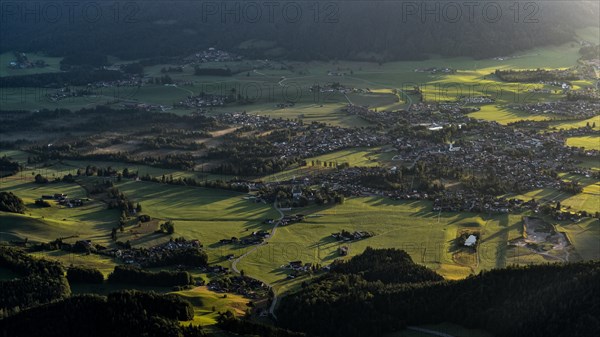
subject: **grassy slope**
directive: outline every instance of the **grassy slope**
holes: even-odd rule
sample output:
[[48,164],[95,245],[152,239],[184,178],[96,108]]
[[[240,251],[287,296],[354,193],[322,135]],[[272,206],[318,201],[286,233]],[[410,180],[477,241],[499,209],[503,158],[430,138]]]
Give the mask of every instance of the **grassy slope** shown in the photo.
[[[507,240],[520,235],[518,230],[520,215],[507,215],[487,217],[468,213],[447,213],[439,214],[431,212],[429,202],[416,202],[394,201],[377,197],[348,199],[345,204],[329,208],[318,208],[297,210],[302,213],[316,215],[303,222],[279,229],[269,244],[260,248],[241,262],[239,267],[251,274],[261,274],[268,281],[279,284],[288,272],[280,267],[295,259],[326,265],[338,258],[337,247],[347,244],[350,248],[350,255],[360,254],[366,246],[381,247],[394,247],[405,249],[416,262],[424,264],[436,270],[449,278],[462,278],[475,271],[505,266],[504,254]],[[480,248],[480,260],[479,265],[460,266],[452,260],[454,239],[461,228],[477,228],[481,230],[483,239]],[[351,231],[360,230],[375,232],[375,237],[351,243],[338,243],[331,238],[331,234],[344,229]]]
[[204,285],[190,290],[173,292],[187,300],[194,305],[195,311],[195,316],[192,322],[193,324],[208,325],[216,324],[216,320],[218,316],[218,312],[224,312],[229,309],[239,316],[243,316],[245,312],[248,308],[247,304],[249,300],[238,295],[232,294],[227,294],[227,297],[223,297],[223,294],[216,293],[208,290]]
[[568,138],[566,144],[569,146],[578,147],[582,147],[588,150],[600,150],[600,137],[598,136],[582,136],[580,137],[574,137]]
[[[384,165],[388,165],[393,156],[392,152],[385,152],[386,148],[378,147],[369,148],[367,147],[360,147],[341,150],[306,159],[307,166],[299,167],[294,167],[284,171],[262,177],[259,179],[267,182],[288,180],[297,177],[314,173],[325,170],[329,170],[333,168],[317,165],[317,161],[326,162],[333,162],[339,164],[347,163],[353,167],[371,167]],[[311,165],[314,160],[316,165]]]
[[16,60],[12,52],[8,52],[0,54],[0,77],[9,76],[28,75],[33,74],[53,72],[60,72],[60,61],[63,59],[60,57],[49,57],[38,54],[32,53],[27,53],[28,59],[33,62],[38,60],[42,60],[46,62],[49,66],[42,68],[20,69],[9,69],[9,62]]
[[[118,185],[119,189],[129,197],[143,204],[143,212],[155,218],[163,220],[169,219],[175,222],[175,237],[183,236],[189,239],[194,238],[200,240],[208,250],[210,262],[221,262],[227,254],[241,254],[247,249],[229,245],[223,246],[218,244],[219,239],[245,236],[256,230],[269,229],[261,222],[266,218],[277,218],[277,213],[268,205],[254,203],[243,198],[245,194],[221,190],[178,186],[167,186],[154,183],[138,182],[126,182]],[[161,235],[147,235],[136,239],[132,239],[132,244],[148,246],[164,241],[168,237]]]

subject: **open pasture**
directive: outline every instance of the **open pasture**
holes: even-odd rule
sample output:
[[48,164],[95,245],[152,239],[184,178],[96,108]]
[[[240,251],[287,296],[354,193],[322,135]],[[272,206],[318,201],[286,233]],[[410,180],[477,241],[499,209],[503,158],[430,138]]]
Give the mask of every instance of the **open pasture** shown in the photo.
[[69,242],[73,242],[77,240],[91,240],[96,243],[106,244],[110,242],[110,230],[118,223],[118,212],[114,210],[108,210],[105,204],[92,198],[79,207],[68,208],[50,200],[51,207],[40,207],[34,204],[35,200],[41,198],[42,195],[52,195],[56,193],[65,193],[71,198],[87,198],[86,191],[77,184],[61,183],[52,183],[41,185],[26,181],[4,179],[0,187],[0,191],[11,191],[23,200],[27,208],[25,214],[0,213],[0,233],[9,240],[0,240],[5,241],[23,239],[27,238],[31,241],[44,242],[52,241],[58,238],[70,237]]
[[[350,251],[349,256],[359,254],[368,246],[379,248],[397,248],[406,250],[412,257],[414,261],[432,268],[450,279],[463,278],[472,273],[505,265],[505,251],[508,240],[519,237],[521,215],[497,215],[489,216],[466,213],[445,213],[431,212],[431,203],[422,201],[395,201],[378,197],[348,198],[344,204],[327,208],[319,207],[311,207],[294,211],[308,215],[304,222],[278,228],[274,238],[241,261],[238,267],[244,270],[250,275],[262,275],[269,282],[284,286],[288,271],[282,267],[291,261],[298,260],[326,265],[339,258],[338,247],[348,246]],[[457,231],[464,228],[480,230],[482,237],[479,248],[479,257],[476,265],[459,265],[452,259]],[[375,236],[364,240],[349,242],[337,242],[330,235],[341,230],[374,232]]]
[[[271,206],[244,199],[245,194],[223,190],[180,186],[167,186],[156,183],[128,181],[117,185],[120,191],[124,193],[130,199],[141,203],[144,213],[161,221],[172,220],[175,224],[175,233],[172,237],[184,237],[188,239],[198,239],[207,249],[210,262],[223,262],[226,255],[231,254],[239,255],[249,248],[235,245],[220,245],[219,240],[228,239],[234,236],[240,238],[248,235],[257,230],[270,229],[270,226],[262,223],[265,218],[277,218],[277,213]],[[157,234],[147,234],[131,240],[133,245],[149,246],[168,240],[169,236]]]
[[27,56],[30,62],[34,62],[40,60],[45,62],[48,66],[40,68],[37,67],[33,68],[17,69],[13,69],[9,67],[10,62],[17,60],[12,52],[7,52],[0,54],[0,77],[9,76],[29,75],[34,74],[54,72],[60,72],[60,62],[62,59],[62,57],[49,57],[44,55],[33,53],[27,53]]
[[318,172],[331,169],[328,164],[332,162],[339,165],[348,163],[352,167],[366,167],[387,166],[393,156],[393,152],[387,152],[386,148],[378,147],[369,148],[365,147],[362,148],[354,148],[337,151],[306,159],[307,166],[302,166],[294,167],[287,170],[269,175],[258,179],[259,180],[270,182],[273,181],[283,181],[301,177],[318,173]]
[[580,137],[573,137],[567,138],[566,144],[569,146],[578,147],[582,147],[586,149],[587,150],[595,150],[600,151],[600,137],[598,136],[582,136]]
[[226,298],[222,294],[209,291],[205,286],[201,286],[188,290],[173,292],[173,294],[180,296],[191,303],[194,307],[195,317],[191,323],[204,326],[216,324],[219,312],[224,312],[231,309],[237,316],[243,316],[248,308],[249,300],[236,294],[227,294]]

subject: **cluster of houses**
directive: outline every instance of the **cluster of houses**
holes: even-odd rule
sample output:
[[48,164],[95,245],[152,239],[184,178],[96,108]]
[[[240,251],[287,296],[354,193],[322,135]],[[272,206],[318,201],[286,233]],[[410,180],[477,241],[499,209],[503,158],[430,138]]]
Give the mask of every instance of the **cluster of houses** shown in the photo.
[[280,220],[279,221],[279,226],[285,226],[300,222],[302,222],[304,219],[304,215],[302,214],[296,214],[294,215],[286,215]]
[[25,53],[14,52],[15,60],[10,61],[8,65],[9,69],[23,69],[38,68],[42,68],[48,66],[44,60],[30,61],[28,57]]
[[223,95],[211,95],[203,94],[205,95],[189,96],[185,98],[185,99],[174,104],[175,107],[182,108],[192,109],[199,108],[209,108],[223,106],[231,101],[231,97]]
[[[591,150],[583,153],[582,149],[565,147],[565,137],[596,132],[589,127],[556,132],[536,133],[517,127],[501,125],[495,122],[479,121],[467,116],[458,102],[437,104],[431,103],[414,103],[407,111],[373,111],[367,107],[348,105],[345,110],[348,114],[356,114],[380,125],[402,125],[408,132],[398,132],[393,136],[371,129],[333,127],[318,123],[306,124],[296,120],[272,119],[267,117],[242,113],[221,115],[220,122],[248,126],[263,131],[278,129],[292,130],[291,136],[286,142],[272,142],[282,156],[293,156],[305,158],[346,148],[387,145],[393,146],[397,154],[393,158],[409,168],[418,166],[452,180],[465,175],[478,176],[483,182],[487,176],[493,176],[501,188],[514,192],[546,188],[561,189],[564,183],[555,172],[580,172],[577,165],[581,156],[598,156]],[[426,193],[411,188],[392,191],[366,186],[360,182],[365,176],[390,174],[396,168],[370,167],[345,167],[334,170],[310,171],[306,177],[296,177],[297,180],[328,187],[347,196],[372,195],[385,195],[393,198],[417,200],[426,199],[434,201],[434,211],[468,211],[506,213],[521,207],[538,207],[521,200],[507,200],[496,197],[498,191],[490,193],[465,186],[457,192],[446,192]],[[524,105],[533,108],[569,109],[580,114],[596,115],[600,107],[595,102],[556,102]],[[451,133],[454,144],[443,141],[434,133],[445,130],[441,135]],[[487,102],[488,97],[478,97],[480,103]],[[422,136],[416,137],[414,132],[421,132]]]
[[372,237],[375,235],[371,232],[363,231],[357,231],[351,232],[344,230],[340,231],[342,232],[332,233],[331,237],[332,236],[336,241],[347,241],[360,240]]
[[220,293],[234,293],[245,297],[251,299],[263,298],[269,293],[269,287],[259,280],[244,276],[238,276],[226,275],[221,277],[212,279],[207,285],[207,288],[212,291]]
[[236,55],[223,50],[220,50],[212,47],[202,51],[196,53],[192,56],[186,60],[199,63],[220,62],[226,62],[239,61],[243,59],[242,56]]
[[243,126],[248,126],[261,131],[265,131],[277,129],[286,129],[292,131],[296,134],[290,141],[271,143],[278,149],[281,156],[290,157],[301,157],[306,158],[346,148],[383,145],[389,141],[388,137],[384,135],[374,133],[369,130],[354,128],[346,128],[326,125],[321,123],[304,124],[303,122],[299,121],[279,119],[274,119],[264,116],[241,113],[234,114],[222,114],[216,117],[222,124],[233,124]]
[[495,102],[495,99],[492,98],[488,96],[464,96],[459,98],[459,101],[464,104],[490,104]]
[[286,265],[281,267],[291,270],[291,271],[287,276],[288,279],[293,279],[302,275],[307,274],[315,270],[316,267],[311,263],[304,263],[300,260],[295,260],[297,261],[291,261]]
[[263,230],[254,231],[249,235],[245,237],[240,238],[234,237],[221,239],[219,242],[221,244],[230,244],[251,245],[258,244],[262,243],[266,239],[270,237],[270,232]]
[[338,93],[345,94],[357,91],[353,88],[349,88],[336,82],[334,83],[330,83],[322,85],[314,85],[309,88],[309,92],[316,93],[314,92],[325,93]]
[[388,139],[385,135],[375,134],[369,130],[357,129],[350,129],[341,127],[313,125],[307,126],[302,134],[295,137],[289,142],[274,142],[273,145],[279,148],[282,154],[288,157],[302,157],[306,158],[347,148],[367,146],[367,147],[384,145]]
[[500,198],[488,195],[482,195],[481,193],[469,192],[444,192],[437,195],[433,202],[432,211],[451,212],[472,212],[495,213],[508,213],[518,209],[532,207],[537,209],[538,204],[532,201],[526,202],[520,199],[511,198],[513,199]]
[[531,114],[549,114],[574,118],[579,118],[584,119],[596,116],[600,110],[600,101],[586,101],[583,100],[579,101],[566,101],[546,102],[523,104],[513,104],[508,107]]
[[138,87],[145,83],[147,83],[151,80],[147,79],[143,79],[140,75],[130,74],[123,74],[124,78],[116,80],[110,81],[99,81],[87,84],[88,89],[113,88],[111,87]]
[[46,94],[46,97],[52,102],[57,102],[68,98],[79,97],[89,96],[94,94],[91,90],[87,89],[70,89],[69,87],[65,87],[55,91],[51,93]]
[[168,257],[179,251],[186,251],[190,249],[197,249],[203,247],[198,240],[187,240],[179,238],[181,239],[173,240],[148,248],[141,248],[119,249],[107,250],[103,252],[104,255],[108,255],[116,258],[127,264],[131,264],[141,266],[147,266],[154,265]]
[[414,72],[427,72],[431,74],[441,73],[448,74],[452,74],[456,72],[456,69],[451,68],[447,67],[430,67],[428,68],[418,68],[414,69]]
[[56,193],[52,195],[42,195],[40,199],[38,200],[54,200],[60,205],[70,208],[78,207],[83,205],[84,204],[84,200],[78,198],[76,199],[70,199],[67,194],[60,193]]

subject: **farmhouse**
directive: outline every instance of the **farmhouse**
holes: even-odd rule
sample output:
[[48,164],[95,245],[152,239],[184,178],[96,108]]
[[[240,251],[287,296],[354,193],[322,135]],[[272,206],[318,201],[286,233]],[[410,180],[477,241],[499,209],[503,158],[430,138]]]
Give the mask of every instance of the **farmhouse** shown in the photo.
[[470,247],[474,246],[476,244],[477,238],[475,235],[471,235],[465,240],[464,244],[465,246]]

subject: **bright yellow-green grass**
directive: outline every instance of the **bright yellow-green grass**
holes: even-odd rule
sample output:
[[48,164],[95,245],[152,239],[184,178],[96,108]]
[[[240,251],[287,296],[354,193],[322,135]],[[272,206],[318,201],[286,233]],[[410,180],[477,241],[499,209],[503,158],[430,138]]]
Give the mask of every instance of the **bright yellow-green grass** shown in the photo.
[[[263,181],[283,181],[320,172],[321,171],[332,169],[328,166],[330,162],[337,163],[338,165],[346,163],[353,167],[367,167],[384,166],[388,165],[394,153],[387,151],[387,148],[377,147],[370,148],[364,147],[354,148],[337,151],[322,155],[306,159],[306,166],[292,168],[285,171],[258,178]],[[326,167],[323,163],[327,163]]]
[[579,121],[558,121],[550,123],[550,127],[555,127],[558,129],[567,129],[579,128],[587,126],[589,124],[592,128],[595,122],[594,130],[600,130],[600,115],[596,116],[588,119]]
[[[282,266],[294,260],[299,260],[326,265],[338,258],[337,248],[347,244],[350,248],[350,255],[360,254],[367,246],[382,248],[397,248],[406,250],[412,257],[415,262],[423,264],[439,272],[446,277],[453,279],[466,277],[471,273],[506,265],[504,255],[507,241],[520,235],[519,231],[521,215],[497,215],[489,218],[485,215],[466,213],[433,213],[429,202],[395,201],[378,197],[348,198],[344,204],[327,208],[315,208],[296,210],[309,216],[304,222],[278,228],[276,234],[269,244],[261,247],[241,261],[238,267],[253,275],[262,275],[267,282],[273,282],[278,287],[285,284],[284,279],[288,272]],[[479,263],[475,262],[471,265],[460,265],[453,261],[454,241],[459,231],[465,228],[479,230],[482,234],[482,241],[479,250]],[[346,244],[338,243],[331,238],[331,234],[343,230],[355,231],[371,231],[376,235],[371,238]]]
[[97,269],[103,273],[106,278],[113,270],[118,263],[115,259],[105,256],[94,254],[75,253],[59,250],[55,251],[46,251],[31,253],[31,255],[41,258],[56,260],[67,266],[84,266]]
[[107,244],[110,240],[109,234],[112,227],[116,226],[118,219],[118,214],[116,210],[108,210],[104,203],[92,199],[83,206],[74,208],[67,208],[59,205],[51,200],[52,207],[45,208],[36,206],[33,202],[45,194],[63,193],[67,194],[72,198],[86,198],[85,190],[76,184],[60,183],[53,183],[40,185],[27,181],[3,179],[0,190],[13,192],[24,201],[27,208],[26,214],[0,213],[0,232],[11,240],[18,238],[23,239],[27,238],[31,241],[48,242],[60,237],[77,236],[70,241],[89,239],[96,243]]
[[384,109],[392,110],[399,109],[405,106],[402,102],[398,102],[398,97],[389,90],[374,90],[369,93],[350,93],[347,95],[351,102],[356,105],[367,106],[373,109],[386,110]]
[[[277,212],[269,205],[258,203],[245,199],[246,194],[223,190],[181,186],[163,185],[155,183],[130,181],[118,184],[118,189],[131,199],[141,203],[144,213],[161,220],[172,220],[175,224],[175,231],[174,238],[182,236],[188,239],[199,239],[207,248],[211,262],[224,261],[224,257],[229,254],[241,255],[248,247],[242,247],[230,245],[221,246],[218,241],[225,238],[230,238],[234,236],[239,238],[251,234],[253,230],[270,229],[268,225],[262,223],[264,219],[278,217]],[[132,237],[132,245],[151,245],[167,240],[168,236],[157,234],[147,234],[138,238]]]
[[584,210],[591,213],[600,212],[600,182],[591,178],[587,178],[577,175],[570,175],[560,174],[561,178],[568,181],[578,181],[583,187],[583,192],[574,195],[551,188],[547,188],[535,190],[519,195],[507,195],[507,197],[515,197],[525,200],[529,200],[533,198],[540,202],[556,202],[560,201],[563,207],[571,207],[573,211]]
[[578,147],[582,147],[588,150],[600,150],[600,137],[598,136],[581,136],[579,137],[573,137],[567,138],[566,144],[569,146]]
[[225,298],[223,294],[217,293],[210,291],[204,286],[189,290],[174,292],[172,293],[180,296],[191,303],[194,307],[195,316],[192,323],[204,326],[216,324],[216,320],[219,312],[224,312],[228,310],[232,311],[238,316],[243,316],[248,306],[249,300],[241,296],[234,294],[227,294]]
[[600,223],[598,219],[589,218],[577,223],[569,223],[556,226],[559,231],[564,231],[575,248],[577,253],[585,260],[593,259],[597,259],[600,254]]
[[484,105],[480,107],[480,111],[474,112],[469,114],[470,117],[483,120],[490,121],[495,121],[501,124],[506,124],[517,121],[521,120],[525,120],[542,121],[551,119],[554,116],[550,115],[534,115],[510,109],[505,107],[494,105]]
[[49,161],[43,165],[39,164],[27,164],[27,158],[31,155],[26,152],[18,150],[0,150],[0,156],[7,156],[10,160],[17,161],[27,168],[15,176],[0,179],[0,183],[11,180],[18,179],[32,180],[35,175],[39,173],[50,179],[61,177],[70,173],[74,175],[79,168],[84,172],[87,165],[103,168],[111,167],[119,172],[126,168],[131,172],[138,172],[140,176],[150,175],[159,178],[164,175],[168,178],[172,176],[174,179],[183,178],[193,178],[199,181],[230,180],[233,176],[206,173],[195,171],[184,171],[173,169],[168,169],[128,163],[111,161],[91,161],[75,160]]
[[27,75],[41,73],[56,72],[60,72],[60,61],[63,59],[60,57],[49,57],[38,54],[32,53],[27,53],[27,56],[30,61],[34,62],[38,60],[42,60],[46,62],[49,66],[41,68],[19,69],[13,69],[9,68],[9,62],[16,60],[12,52],[6,52],[1,54],[0,55],[0,77],[9,76]]
[[274,118],[295,119],[301,119],[304,123],[319,122],[325,123],[331,125],[347,127],[357,127],[369,125],[369,123],[355,115],[350,115],[342,111],[342,108],[346,106],[346,102],[339,101],[323,104],[310,102],[306,102],[299,103],[292,107],[288,107],[283,109],[277,108],[274,103],[265,103],[231,107],[220,108],[216,113],[245,111],[250,113],[267,116]]

